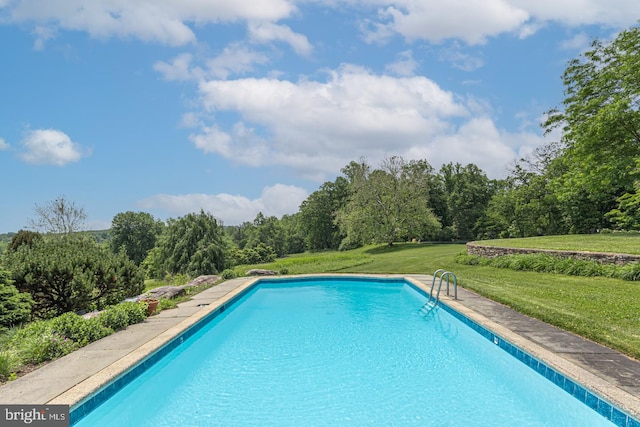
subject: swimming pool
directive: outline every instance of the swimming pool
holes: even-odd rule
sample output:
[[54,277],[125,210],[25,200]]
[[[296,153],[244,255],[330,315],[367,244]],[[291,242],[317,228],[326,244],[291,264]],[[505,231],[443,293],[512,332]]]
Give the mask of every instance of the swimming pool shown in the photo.
[[[593,426],[614,424],[526,365],[516,360],[490,337],[470,327],[450,310],[438,309],[424,318],[417,310],[427,298],[405,280],[318,278],[310,279],[263,281],[170,351],[75,424],[79,426],[174,425],[460,425],[540,425]],[[72,411],[72,419],[78,419],[88,408],[82,405]]]

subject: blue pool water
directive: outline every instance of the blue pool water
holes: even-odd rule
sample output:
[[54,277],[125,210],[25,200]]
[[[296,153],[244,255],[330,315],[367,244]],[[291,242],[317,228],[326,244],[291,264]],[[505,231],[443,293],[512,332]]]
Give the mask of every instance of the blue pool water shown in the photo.
[[418,311],[426,297],[404,281],[332,280],[263,282],[78,422],[75,426],[362,426],[610,426],[614,424],[485,338],[443,309],[437,309],[424,318]]

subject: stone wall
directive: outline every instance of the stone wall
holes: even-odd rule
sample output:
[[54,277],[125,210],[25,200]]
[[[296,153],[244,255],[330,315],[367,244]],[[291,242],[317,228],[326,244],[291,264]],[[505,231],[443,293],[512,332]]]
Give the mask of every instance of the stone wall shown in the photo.
[[640,255],[578,251],[566,251],[554,250],[532,249],[510,248],[480,245],[470,241],[466,246],[468,254],[491,258],[505,255],[518,254],[543,253],[553,256],[596,261],[603,263],[622,265],[640,261]]

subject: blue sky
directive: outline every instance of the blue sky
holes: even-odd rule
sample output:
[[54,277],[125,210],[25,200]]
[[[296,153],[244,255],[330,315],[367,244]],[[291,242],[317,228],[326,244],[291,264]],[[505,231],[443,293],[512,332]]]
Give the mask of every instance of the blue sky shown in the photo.
[[545,111],[561,103],[563,92],[561,76],[568,61],[583,52],[594,38],[608,40],[640,19],[640,1],[629,0],[233,0],[0,0],[0,234],[26,228],[36,206],[62,195],[87,211],[87,229],[108,229],[114,215],[128,210],[149,212],[161,220],[204,209],[230,225],[252,220],[258,212],[279,216],[296,212],[301,202],[325,181],[333,181],[347,163],[364,157],[375,167],[385,156],[399,155],[407,159],[425,159],[437,169],[447,162],[475,163],[492,178],[505,177],[508,164],[546,142],[539,126]]

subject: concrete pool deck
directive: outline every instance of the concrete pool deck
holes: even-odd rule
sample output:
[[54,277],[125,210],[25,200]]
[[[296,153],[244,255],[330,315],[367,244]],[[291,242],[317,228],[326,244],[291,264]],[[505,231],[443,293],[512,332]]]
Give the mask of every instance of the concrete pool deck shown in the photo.
[[[192,300],[179,304],[177,309],[166,310],[124,330],[97,341],[20,378],[0,387],[0,404],[68,404],[73,406],[146,357],[207,315],[236,296],[258,279],[243,277],[223,282],[194,296]],[[516,312],[505,306],[458,287],[458,300],[441,295],[441,301],[557,370],[595,392],[635,418],[640,420],[640,362],[615,351]],[[357,275],[380,277],[405,277],[428,291],[432,280],[431,275]]]

